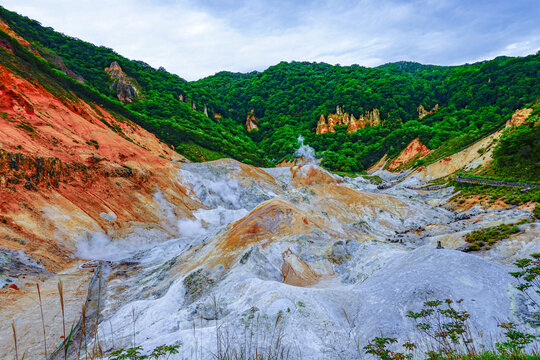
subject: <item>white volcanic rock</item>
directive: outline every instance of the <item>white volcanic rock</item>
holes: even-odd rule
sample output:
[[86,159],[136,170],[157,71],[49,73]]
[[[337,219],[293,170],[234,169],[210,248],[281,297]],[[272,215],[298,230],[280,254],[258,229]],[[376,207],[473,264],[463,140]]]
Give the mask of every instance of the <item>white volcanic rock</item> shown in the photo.
[[[510,320],[522,324],[530,319],[530,311],[523,296],[512,287],[511,268],[489,259],[513,259],[525,253],[514,250],[525,242],[530,250],[537,249],[536,228],[530,225],[526,234],[479,256],[448,249],[437,250],[434,240],[457,232],[463,234],[484,224],[491,224],[503,218],[505,213],[486,211],[471,212],[471,218],[458,220],[452,212],[429,204],[435,200],[448,198],[448,190],[420,194],[416,191],[400,188],[378,191],[364,181],[336,177],[314,165],[286,168],[261,170],[228,159],[207,163],[182,165],[180,180],[207,208],[194,211],[194,219],[178,218],[179,237],[162,242],[129,258],[141,264],[126,276],[118,269],[111,273],[105,294],[100,335],[103,349],[131,345],[135,333],[136,342],[148,350],[163,343],[182,345],[180,354],[170,359],[192,358],[213,359],[219,351],[218,344],[239,348],[251,342],[267,349],[279,333],[292,358],[315,359],[358,359],[357,345],[364,346],[370,338],[381,335],[405,340],[414,336],[412,320],[405,317],[407,311],[420,309],[424,301],[431,299],[464,299],[463,305],[471,314],[473,327],[488,336],[500,336],[497,322]],[[528,214],[520,209],[510,213],[512,220]]]

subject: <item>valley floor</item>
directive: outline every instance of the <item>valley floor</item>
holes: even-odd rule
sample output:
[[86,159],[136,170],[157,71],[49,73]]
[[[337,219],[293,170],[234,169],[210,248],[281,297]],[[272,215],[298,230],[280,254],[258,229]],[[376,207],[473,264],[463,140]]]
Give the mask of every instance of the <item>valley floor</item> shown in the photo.
[[[163,198],[159,202],[172,235],[164,238],[140,227],[121,236],[113,231],[88,240],[77,252],[80,257],[105,261],[107,267],[98,332],[101,349],[106,352],[136,344],[148,350],[164,343],[180,345],[180,353],[170,359],[212,359],[226,348],[267,351],[280,339],[280,347],[289,351],[289,358],[316,359],[356,359],[369,340],[381,335],[402,340],[415,338],[414,324],[405,315],[409,310],[418,311],[426,299],[464,299],[462,305],[470,313],[475,339],[489,347],[503,335],[497,323],[511,320],[530,333],[538,333],[538,308],[515,288],[515,279],[509,275],[514,261],[540,251],[539,221],[530,222],[533,206],[489,206],[449,202],[454,192],[451,186],[429,191],[412,189],[412,179],[381,190],[364,177],[344,178],[332,175],[314,164],[287,168],[259,169],[228,159],[198,164],[185,163],[180,166],[177,181],[187,190],[186,195],[202,204],[190,212],[174,213],[174,205]],[[19,332],[19,351],[38,356],[42,338],[38,305],[33,289],[29,285],[13,304],[15,290],[3,290],[0,317],[2,321],[0,348],[10,354],[12,343],[9,332],[13,320]],[[519,231],[486,250],[466,253],[466,233],[505,223],[518,223]],[[60,274],[69,300],[67,328],[77,319],[90,276],[90,271],[72,269]],[[59,344],[60,326],[55,295],[56,276],[42,284],[49,349]],[[382,170],[378,174],[386,184],[397,183]]]

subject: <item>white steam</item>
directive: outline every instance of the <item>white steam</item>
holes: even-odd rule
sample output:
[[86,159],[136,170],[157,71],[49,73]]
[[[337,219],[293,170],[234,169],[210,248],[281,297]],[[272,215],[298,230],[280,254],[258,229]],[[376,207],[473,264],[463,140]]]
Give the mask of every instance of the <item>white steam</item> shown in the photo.
[[298,138],[298,142],[300,146],[293,155],[296,157],[304,158],[303,159],[305,163],[311,163],[315,162],[315,151],[311,146],[307,145],[304,144],[304,138],[301,134]]
[[176,222],[176,218],[172,204],[168,201],[165,198],[162,192],[158,189],[154,195],[154,201],[159,205],[160,209],[168,220],[169,225],[173,226]]
[[238,209],[242,208],[244,204],[241,203],[240,198],[241,187],[237,180],[225,178],[225,176],[219,177],[214,174],[201,174],[194,171],[186,170],[180,170],[180,173],[184,181],[184,185],[191,189],[192,195],[195,195],[203,204],[212,208],[216,208],[220,206],[230,209]]
[[201,221],[198,219],[193,220],[189,219],[183,219],[178,221],[178,229],[180,237],[191,238],[195,238],[199,236],[204,235],[206,232],[202,225]]
[[89,234],[78,242],[76,255],[81,258],[85,259],[102,260],[107,260],[111,261],[121,259],[129,255],[124,246],[119,246],[111,241],[111,239],[104,233],[101,232],[97,233]]

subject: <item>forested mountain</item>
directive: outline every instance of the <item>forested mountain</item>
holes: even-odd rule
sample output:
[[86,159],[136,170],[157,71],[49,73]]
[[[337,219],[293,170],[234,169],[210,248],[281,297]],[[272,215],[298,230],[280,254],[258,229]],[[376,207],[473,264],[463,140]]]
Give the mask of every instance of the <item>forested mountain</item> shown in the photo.
[[[367,68],[355,65],[344,67],[313,63],[281,63],[257,74],[242,75],[223,73],[194,82],[198,96],[235,119],[238,123],[245,122],[245,116],[253,109],[255,116],[260,117],[259,130],[250,134],[255,141],[261,142],[268,155],[275,159],[281,159],[294,151],[299,132],[324,158],[323,164],[331,168],[352,171],[359,171],[371,165],[386,153],[394,157],[412,140],[417,137],[431,149],[437,149],[447,142],[454,151],[500,128],[515,110],[537,100],[540,93],[540,54],[520,58],[499,57],[493,60],[469,65],[450,67],[430,66],[405,62],[388,64],[375,68]],[[359,117],[368,110],[379,109],[382,125],[375,127],[366,127],[353,133],[347,133],[345,128],[337,128],[335,133],[316,134],[315,130],[320,116],[334,113],[337,105]],[[438,105],[439,111],[419,119],[418,108],[421,104],[426,110]],[[228,114],[225,109],[232,109]]]
[[[282,62],[263,71],[244,74],[224,72],[193,82],[188,82],[162,68],[156,70],[143,62],[126,59],[110,49],[96,46],[43,27],[37,22],[0,8],[0,17],[15,31],[31,43],[32,49],[49,61],[36,60],[40,65],[60,69],[62,61],[69,70],[84,79],[85,86],[72,79],[63,79],[67,87],[78,94],[84,92],[118,109],[193,161],[230,157],[255,165],[270,165],[294,156],[299,134],[323,157],[322,164],[330,169],[351,172],[363,171],[386,154],[393,158],[416,137],[430,149],[440,149],[438,155],[447,155],[501,128],[515,110],[536,102],[540,93],[540,53],[521,58],[499,57],[493,60],[459,66],[437,66],[406,62],[391,63],[374,68],[358,66],[334,66],[322,63]],[[338,106],[356,119],[376,111],[378,121],[372,126],[362,126],[353,132],[347,132],[347,126],[328,126],[332,130],[322,134],[315,133],[320,118],[335,113]],[[124,80],[131,88],[132,98],[120,104],[117,82],[108,70],[115,61]],[[249,123],[250,132],[246,131],[246,119]]]

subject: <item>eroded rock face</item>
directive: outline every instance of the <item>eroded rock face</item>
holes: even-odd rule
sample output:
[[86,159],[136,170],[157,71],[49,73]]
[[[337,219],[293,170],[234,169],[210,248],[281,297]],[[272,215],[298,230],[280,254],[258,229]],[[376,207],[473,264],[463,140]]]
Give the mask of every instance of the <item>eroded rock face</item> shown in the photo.
[[181,211],[182,205],[176,211],[190,213],[189,207],[198,208],[185,194],[186,190],[176,182],[177,164],[171,161],[184,159],[160,142],[151,134],[134,124],[119,121],[104,109],[81,101],[64,103],[46,90],[12,74],[6,68],[0,67],[0,110],[5,116],[0,119],[1,135],[0,146],[0,211],[3,220],[0,224],[0,246],[8,249],[25,251],[34,262],[39,262],[52,272],[60,271],[71,264],[79,242],[91,242],[92,234],[99,233],[112,235],[116,230],[124,236],[134,229],[133,224],[138,222],[145,229],[155,228],[167,234],[166,215],[155,197],[156,190],[162,187],[165,200],[180,206],[185,199],[189,205]]
[[12,345],[7,343],[11,329],[4,326],[13,320],[21,337],[21,352],[26,352],[28,358],[43,358],[42,336],[36,336],[34,329],[37,304],[35,283],[40,281],[46,319],[48,354],[56,347],[62,330],[61,317],[58,305],[58,277],[63,278],[66,299],[67,322],[77,322],[86,296],[85,284],[91,275],[87,269],[78,269],[81,259],[99,252],[100,258],[122,258],[132,252],[153,246],[154,242],[164,241],[178,233],[178,225],[175,215],[189,216],[203,205],[187,195],[187,190],[178,181],[178,167],[183,158],[157,139],[154,135],[125,119],[118,120],[114,114],[96,104],[90,104],[79,99],[60,99],[42,87],[13,74],[0,65],[0,126],[2,134],[0,143],[0,264],[10,270],[0,272],[0,358],[9,358],[13,353]]
[[522,125],[525,121],[530,115],[532,113],[533,109],[529,108],[524,108],[526,109],[516,110],[516,111],[512,116],[510,120],[509,119],[505,125],[505,128],[509,128],[509,127]]
[[417,109],[418,111],[418,117],[419,119],[423,119],[425,116],[430,115],[434,113],[439,109],[439,105],[437,103],[430,111],[426,110],[423,105],[419,105]]
[[248,114],[246,119],[246,123],[245,125],[247,132],[258,129],[258,123],[259,119],[255,117],[253,108]]
[[116,91],[118,99],[123,103],[130,103],[135,101],[139,93],[139,91],[136,86],[133,80],[128,77],[123,71],[118,62],[114,61],[109,67],[105,68],[105,70],[109,75],[113,81],[110,88]]
[[347,126],[347,132],[357,132],[361,128],[368,126],[378,126],[381,122],[379,109],[374,109],[370,111],[367,111],[357,119],[354,115],[343,111],[341,107],[337,106],[335,114],[329,114],[327,120],[322,113],[317,126],[316,134],[320,134],[328,132],[335,132],[335,126]]
[[83,77],[75,73],[70,69],[66,66],[62,59],[56,54],[52,52],[48,51],[42,50],[42,52],[45,58],[64,73],[65,74],[79,82],[83,83],[85,82]]

